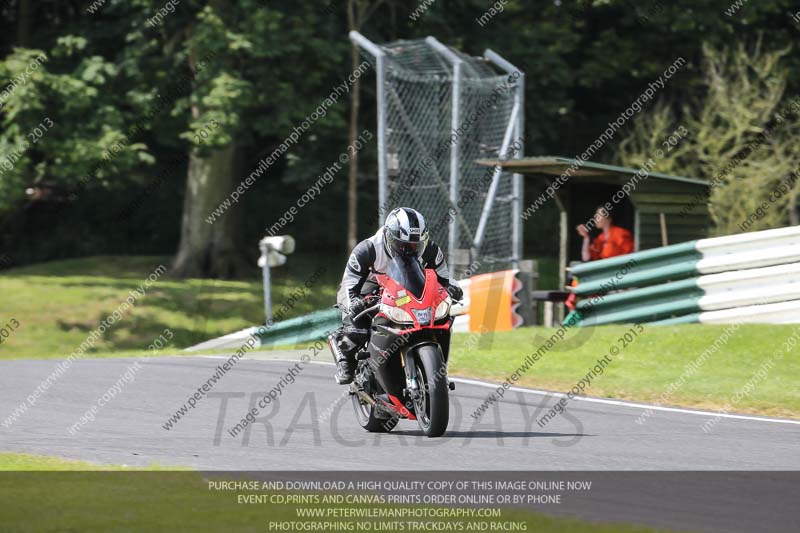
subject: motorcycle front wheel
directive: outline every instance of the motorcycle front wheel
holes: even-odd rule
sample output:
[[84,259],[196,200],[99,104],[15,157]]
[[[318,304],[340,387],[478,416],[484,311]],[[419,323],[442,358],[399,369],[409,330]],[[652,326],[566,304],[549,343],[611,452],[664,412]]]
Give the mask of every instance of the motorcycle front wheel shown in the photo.
[[415,360],[419,385],[422,393],[414,403],[418,425],[426,437],[441,437],[445,432],[449,422],[449,394],[446,371],[446,366],[440,347],[433,345],[422,345],[415,351]]

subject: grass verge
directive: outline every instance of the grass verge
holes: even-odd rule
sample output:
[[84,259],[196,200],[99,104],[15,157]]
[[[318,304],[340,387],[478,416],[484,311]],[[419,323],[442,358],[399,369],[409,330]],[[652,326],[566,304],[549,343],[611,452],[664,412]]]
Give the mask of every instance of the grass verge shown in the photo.
[[[625,325],[575,329],[555,344],[516,381],[517,385],[568,392],[597,365],[598,361],[614,347],[620,350],[584,390],[586,395],[717,410],[728,407],[729,411],[800,418],[800,390],[796,385],[800,379],[800,347],[785,353],[783,343],[800,330],[798,325],[742,325],[736,329],[725,326],[692,324],[677,326],[647,326],[630,342],[620,342],[632,326]],[[527,356],[537,351],[556,330],[536,327],[485,335],[457,335],[454,340],[450,369],[452,374],[476,377],[502,382],[523,364]],[[781,358],[774,357],[777,352],[784,352]]]
[[[109,256],[50,262],[6,271],[0,275],[0,292],[3,302],[0,327],[11,323],[13,331],[0,344],[0,359],[25,358],[63,358],[78,348],[90,332],[119,307],[131,291],[135,291],[158,265],[169,265],[167,257]],[[140,355],[148,350],[148,346],[161,336],[165,351],[178,349],[263,322],[264,317],[262,284],[260,280],[232,281],[199,279],[177,280],[165,274],[95,342],[88,352],[87,357],[115,352],[125,355]],[[335,299],[335,287],[340,273],[338,268],[325,269],[311,259],[292,256],[292,277],[283,269],[275,269],[272,290],[275,310],[318,271],[322,271],[308,296],[299,298],[287,314],[289,318],[330,306]]]
[[166,468],[155,464],[148,467],[131,467],[124,465],[106,465],[46,456],[5,452],[0,452],[0,472],[6,471],[23,472],[46,471],[148,471],[181,470],[186,469]]

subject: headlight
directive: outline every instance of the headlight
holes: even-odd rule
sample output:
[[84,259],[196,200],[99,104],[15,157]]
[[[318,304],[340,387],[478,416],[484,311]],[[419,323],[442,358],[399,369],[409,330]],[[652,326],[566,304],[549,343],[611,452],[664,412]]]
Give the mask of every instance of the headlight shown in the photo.
[[435,314],[435,321],[446,317],[449,313],[451,304],[451,300],[449,296],[439,304],[436,309]]
[[390,306],[385,304],[381,304],[380,311],[390,318],[393,321],[397,323],[413,323],[413,320],[410,314],[406,311],[398,307]]

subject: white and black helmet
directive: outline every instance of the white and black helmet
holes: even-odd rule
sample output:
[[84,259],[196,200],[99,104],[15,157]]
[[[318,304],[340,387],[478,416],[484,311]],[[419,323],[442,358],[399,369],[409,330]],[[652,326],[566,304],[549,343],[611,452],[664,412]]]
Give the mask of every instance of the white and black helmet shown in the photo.
[[387,253],[393,258],[397,256],[412,257],[421,257],[429,241],[429,232],[423,216],[416,210],[410,208],[400,207],[390,212],[386,219],[384,226],[384,239]]

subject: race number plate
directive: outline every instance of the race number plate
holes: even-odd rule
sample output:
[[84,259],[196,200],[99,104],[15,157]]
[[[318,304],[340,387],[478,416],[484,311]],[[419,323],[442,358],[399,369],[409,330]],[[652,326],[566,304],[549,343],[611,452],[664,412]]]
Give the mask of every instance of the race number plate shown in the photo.
[[429,324],[431,321],[432,311],[431,308],[423,309],[412,310],[417,320],[421,324]]

